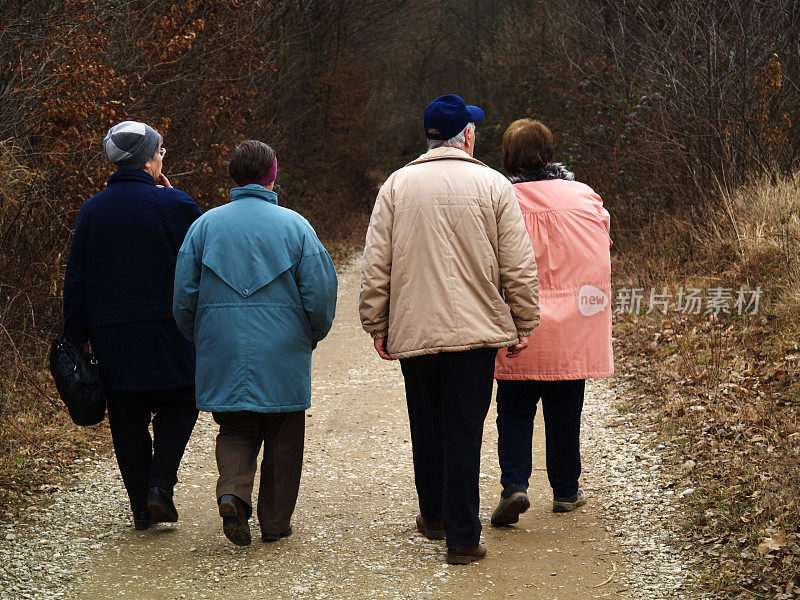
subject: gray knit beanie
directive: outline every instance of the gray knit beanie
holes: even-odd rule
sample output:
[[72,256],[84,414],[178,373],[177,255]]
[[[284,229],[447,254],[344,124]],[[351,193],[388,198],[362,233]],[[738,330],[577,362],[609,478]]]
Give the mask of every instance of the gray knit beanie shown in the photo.
[[163,138],[156,130],[144,123],[133,121],[124,121],[110,128],[103,142],[104,150],[110,162],[122,169],[138,169],[142,167],[153,157]]

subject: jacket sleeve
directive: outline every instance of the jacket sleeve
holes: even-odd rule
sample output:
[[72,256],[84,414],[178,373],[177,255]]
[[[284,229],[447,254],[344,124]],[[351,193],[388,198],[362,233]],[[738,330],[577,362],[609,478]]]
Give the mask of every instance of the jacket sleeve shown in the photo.
[[162,212],[169,245],[177,251],[180,247],[190,227],[203,213],[198,204],[186,193],[175,188],[156,188],[156,196],[159,210]]
[[202,265],[197,253],[196,234],[196,228],[193,224],[187,233],[178,253],[176,264],[173,295],[173,316],[180,332],[190,341],[194,343],[194,330],[195,316],[197,308]]
[[302,304],[310,323],[312,331],[312,340],[314,345],[326,337],[331,328],[335,316],[338,282],[334,264],[328,252],[312,232],[313,239],[304,244],[304,253],[295,271],[295,281],[301,297]]
[[610,215],[603,205],[602,198],[593,189],[589,188],[593,197],[597,204],[598,212],[608,237],[609,244],[609,248],[613,246],[613,241],[611,237],[610,224]]
[[390,285],[392,258],[392,234],[394,209],[386,183],[377,198],[371,217],[367,233],[362,263],[361,291],[359,305],[360,317],[363,329],[374,338],[387,337],[388,331]]
[[87,212],[84,206],[79,214],[71,243],[66,270],[63,294],[64,324],[64,337],[80,347],[88,338],[88,319],[86,309],[86,298],[85,283],[86,261]]
[[183,194],[180,205],[180,215],[179,230],[182,240],[190,227],[203,213],[203,212],[199,205],[187,194]]
[[608,236],[609,248],[613,246],[613,239],[611,238],[610,219],[610,215],[606,209],[602,207],[602,217],[606,232]]
[[499,192],[499,200],[497,206],[498,248],[501,286],[505,291],[505,299],[511,310],[512,316],[519,335],[529,335],[539,322],[539,291],[537,265],[530,239],[524,224],[524,220],[511,184],[504,181]]

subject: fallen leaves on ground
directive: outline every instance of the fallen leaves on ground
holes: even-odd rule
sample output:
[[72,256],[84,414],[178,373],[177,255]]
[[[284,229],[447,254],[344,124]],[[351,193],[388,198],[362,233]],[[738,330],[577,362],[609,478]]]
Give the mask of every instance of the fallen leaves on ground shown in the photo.
[[657,430],[675,470],[676,488],[695,487],[695,493],[685,496],[685,536],[678,543],[704,575],[708,588],[721,596],[738,600],[800,598],[800,506],[796,497],[800,486],[800,350],[790,336],[773,330],[777,325],[763,315],[746,322],[729,319],[704,320],[700,314],[694,321],[623,315],[614,326],[619,375],[632,383],[637,392],[627,400],[628,408],[645,416],[644,421]]

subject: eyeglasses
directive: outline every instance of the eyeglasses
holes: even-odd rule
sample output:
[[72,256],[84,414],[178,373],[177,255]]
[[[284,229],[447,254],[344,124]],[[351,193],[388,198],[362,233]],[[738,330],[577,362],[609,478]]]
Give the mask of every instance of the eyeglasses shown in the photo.
[[166,148],[163,147],[159,149],[159,153],[162,158],[164,157],[167,151]]

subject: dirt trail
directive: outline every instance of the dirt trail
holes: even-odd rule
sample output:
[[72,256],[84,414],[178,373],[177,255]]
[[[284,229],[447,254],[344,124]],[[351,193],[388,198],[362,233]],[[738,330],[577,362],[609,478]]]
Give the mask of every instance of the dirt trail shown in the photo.
[[181,469],[176,501],[182,518],[175,526],[159,525],[144,533],[126,527],[87,558],[86,569],[72,584],[68,598],[92,600],[304,598],[312,599],[433,598],[616,598],[619,587],[610,554],[615,547],[599,509],[600,498],[592,497],[587,508],[561,516],[549,512],[550,494],[543,468],[543,430],[537,427],[534,475],[530,492],[532,506],[515,528],[492,529],[487,520],[500,492],[493,404],[485,429],[481,479],[483,538],[490,550],[487,559],[466,568],[444,564],[444,543],[427,541],[412,527],[417,511],[405,401],[399,364],[379,361],[357,321],[358,275],[352,267],[342,274],[338,317],[331,333],[314,354],[313,399],[307,419],[307,445],[301,491],[291,537],[273,544],[263,544],[253,523],[254,543],[246,548],[233,547],[223,535],[214,500],[216,469],[213,452],[215,426],[207,414],[198,423]]

